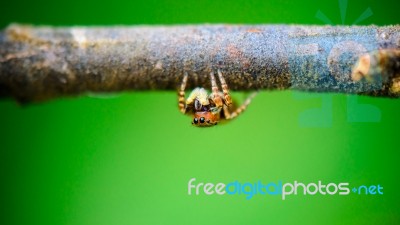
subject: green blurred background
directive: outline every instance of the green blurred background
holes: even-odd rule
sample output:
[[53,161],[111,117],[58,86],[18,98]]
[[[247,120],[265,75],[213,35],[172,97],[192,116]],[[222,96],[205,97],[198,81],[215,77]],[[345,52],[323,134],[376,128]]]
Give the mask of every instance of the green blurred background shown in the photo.
[[[349,96],[342,94],[311,94],[289,91],[261,92],[242,116],[227,124],[207,129],[199,129],[191,126],[189,118],[178,113],[176,93],[172,92],[128,92],[113,96],[87,95],[22,106],[10,99],[0,99],[0,167],[1,171],[0,224],[69,224],[73,225],[84,224],[139,224],[380,224],[400,224],[399,154],[400,100]],[[242,1],[190,0],[168,1],[163,0],[131,1],[77,1],[28,0],[2,2],[0,20],[2,29],[12,22],[35,24],[62,25],[170,24],[205,23],[278,23],[323,24],[328,22],[315,17],[319,10],[335,24],[352,24],[368,7],[373,14],[362,17],[360,24],[388,25],[400,23],[399,4],[394,1],[350,1],[339,8],[339,1],[302,1],[276,0]],[[305,182],[350,182],[351,186],[379,184],[384,187],[384,195],[312,196],[290,196],[283,202],[279,196],[255,196],[249,201],[242,195],[204,196],[187,196],[187,183],[194,176],[200,182],[262,181]],[[340,10],[346,8],[345,17],[341,17]],[[240,101],[244,95],[240,93],[235,95]]]

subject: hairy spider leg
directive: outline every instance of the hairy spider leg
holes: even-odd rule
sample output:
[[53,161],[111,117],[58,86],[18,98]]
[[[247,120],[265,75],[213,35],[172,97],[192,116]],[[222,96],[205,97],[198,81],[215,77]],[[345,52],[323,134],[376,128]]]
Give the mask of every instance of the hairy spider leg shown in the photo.
[[213,72],[210,73],[211,86],[212,92],[212,96],[210,96],[211,99],[215,104],[217,108],[221,109],[223,105],[223,102],[219,94],[219,90],[216,82],[215,77]]
[[225,103],[228,107],[229,106],[232,104],[232,100],[230,95],[228,85],[226,83],[224,78],[223,77],[222,73],[219,68],[218,71],[218,73],[219,79],[221,83],[221,87],[223,92]]
[[184,75],[180,88],[180,90],[178,94],[178,103],[179,109],[184,115],[186,112],[185,95],[185,90],[188,78],[188,73],[186,72],[185,71]]
[[223,109],[224,111],[225,118],[231,120],[229,119],[233,119],[238,116],[243,112],[245,111],[248,106],[251,102],[251,101],[257,94],[257,92],[253,92],[249,97],[247,97],[243,104],[234,111],[231,113],[228,108],[228,106],[224,105]]

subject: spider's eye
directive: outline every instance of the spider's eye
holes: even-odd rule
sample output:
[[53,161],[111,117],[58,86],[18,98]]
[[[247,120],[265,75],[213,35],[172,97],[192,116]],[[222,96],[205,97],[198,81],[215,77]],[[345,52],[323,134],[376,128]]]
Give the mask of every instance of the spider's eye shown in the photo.
[[198,124],[198,118],[194,118],[193,122],[196,124]]
[[205,122],[205,118],[203,117],[200,118],[200,123],[204,123]]

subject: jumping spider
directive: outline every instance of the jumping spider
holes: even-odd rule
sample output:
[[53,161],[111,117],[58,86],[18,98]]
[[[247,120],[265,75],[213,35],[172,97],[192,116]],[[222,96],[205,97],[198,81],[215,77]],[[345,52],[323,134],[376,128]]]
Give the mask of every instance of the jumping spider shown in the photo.
[[185,114],[189,113],[193,114],[194,117],[191,124],[198,127],[207,127],[217,125],[221,118],[228,120],[230,120],[241,114],[247,107],[256,93],[254,93],[246,99],[244,103],[239,107],[235,108],[230,95],[228,87],[220,70],[218,70],[218,76],[221,84],[222,92],[220,92],[213,72],[210,73],[211,87],[212,92],[209,96],[207,92],[204,88],[196,87],[185,101],[185,89],[189,75],[185,72],[184,75],[179,92],[179,108],[181,112]]

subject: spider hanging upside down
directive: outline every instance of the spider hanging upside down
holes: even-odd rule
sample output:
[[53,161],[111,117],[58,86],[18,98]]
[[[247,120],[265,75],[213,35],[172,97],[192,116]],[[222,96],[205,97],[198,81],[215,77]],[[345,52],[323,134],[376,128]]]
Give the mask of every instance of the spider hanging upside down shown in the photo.
[[227,120],[231,120],[241,114],[247,107],[250,103],[251,99],[255,97],[256,93],[251,94],[240,107],[234,108],[227,84],[226,83],[220,70],[218,70],[218,75],[223,92],[220,92],[213,72],[210,73],[211,87],[212,92],[209,96],[207,92],[204,88],[196,87],[185,101],[185,89],[188,79],[188,75],[185,71],[179,92],[179,108],[181,112],[185,114],[190,113],[194,115],[192,123],[194,126],[201,127],[207,127],[215,125],[223,118]]

